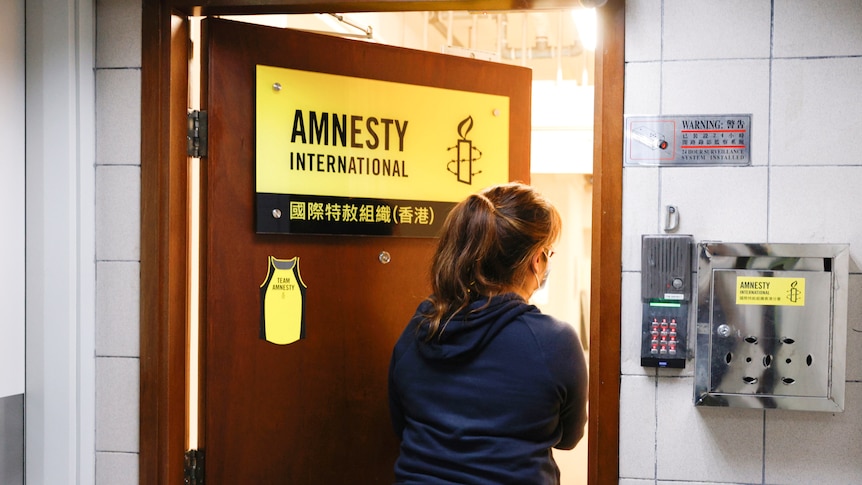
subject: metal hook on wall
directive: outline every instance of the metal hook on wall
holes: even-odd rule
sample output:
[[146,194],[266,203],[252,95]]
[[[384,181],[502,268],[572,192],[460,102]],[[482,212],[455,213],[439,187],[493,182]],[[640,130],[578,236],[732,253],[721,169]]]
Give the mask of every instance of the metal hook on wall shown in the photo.
[[679,214],[679,210],[676,206],[672,205],[667,205],[665,209],[666,211],[664,231],[669,233],[670,232],[675,232],[679,227],[680,218]]

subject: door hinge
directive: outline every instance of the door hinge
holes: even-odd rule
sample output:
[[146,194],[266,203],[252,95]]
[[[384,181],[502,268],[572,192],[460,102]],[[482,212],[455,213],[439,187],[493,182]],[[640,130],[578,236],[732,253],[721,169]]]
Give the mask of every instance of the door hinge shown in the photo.
[[187,450],[184,455],[184,485],[204,485],[204,454],[203,450],[193,450]]
[[199,158],[207,156],[208,134],[208,115],[206,111],[191,110],[187,116],[187,154],[192,157]]

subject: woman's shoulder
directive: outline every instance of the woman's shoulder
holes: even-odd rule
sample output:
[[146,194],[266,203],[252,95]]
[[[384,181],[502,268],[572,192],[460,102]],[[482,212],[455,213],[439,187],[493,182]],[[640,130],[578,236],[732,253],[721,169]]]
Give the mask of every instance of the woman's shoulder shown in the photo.
[[545,333],[550,335],[567,334],[575,334],[574,327],[567,322],[558,319],[551,315],[542,313],[538,308],[534,307],[529,311],[525,312],[522,317],[526,324],[540,333]]
[[567,322],[558,319],[550,315],[542,313],[537,309],[522,315],[522,321],[529,330],[538,345],[548,354],[553,355],[561,353],[566,354],[570,354],[579,348],[580,343],[576,332],[573,326]]

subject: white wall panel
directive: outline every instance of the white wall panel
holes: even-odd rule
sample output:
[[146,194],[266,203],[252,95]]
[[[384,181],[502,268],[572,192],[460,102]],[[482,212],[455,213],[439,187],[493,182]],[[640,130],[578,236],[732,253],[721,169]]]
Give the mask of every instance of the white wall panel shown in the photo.
[[2,152],[0,159],[0,256],[0,307],[3,313],[0,323],[0,397],[24,393],[24,339],[25,331],[24,256],[25,234],[24,219],[25,145],[24,118],[25,110],[24,7],[23,0],[0,0],[0,11],[4,12],[0,17],[0,145]]

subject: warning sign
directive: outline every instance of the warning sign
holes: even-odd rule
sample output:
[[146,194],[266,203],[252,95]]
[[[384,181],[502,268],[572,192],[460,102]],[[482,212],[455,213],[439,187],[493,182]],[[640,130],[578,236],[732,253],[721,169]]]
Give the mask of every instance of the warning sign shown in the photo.
[[736,305],[743,305],[801,306],[805,306],[805,278],[771,277],[756,277],[738,276],[736,282]]
[[626,116],[624,165],[629,166],[698,166],[702,165],[739,166],[750,166],[751,114],[730,114],[724,115]]

